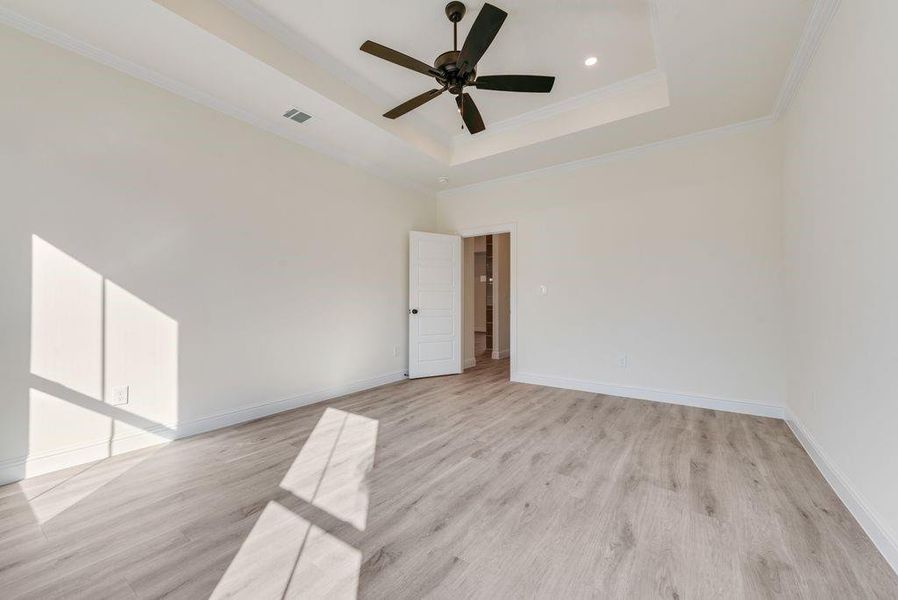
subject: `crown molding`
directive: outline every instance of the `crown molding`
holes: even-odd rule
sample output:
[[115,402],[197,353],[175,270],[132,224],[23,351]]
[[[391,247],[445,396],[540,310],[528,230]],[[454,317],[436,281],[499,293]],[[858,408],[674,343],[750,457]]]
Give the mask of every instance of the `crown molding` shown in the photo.
[[[430,197],[447,198],[459,193],[499,183],[577,169],[594,164],[638,154],[665,146],[685,143],[696,139],[770,124],[784,115],[793,101],[820,45],[825,32],[841,4],[841,0],[814,0],[799,43],[794,53],[771,115],[754,120],[658,141],[652,143],[435,192],[431,189],[402,177],[392,176],[365,160],[314,141],[291,136],[271,122],[184,83],[76,39],[62,32],[26,18],[4,7],[0,7],[0,23],[85,57],[249,124],[363,171],[380,179]],[[492,128],[510,129],[574,109],[664,76],[657,38],[658,5],[652,0],[653,35],[659,67],[629,79],[496,123]],[[297,41],[298,36],[271,17],[256,10],[251,19],[249,9],[252,5],[244,0],[221,0],[224,5],[298,51],[305,52],[309,49]]]
[[787,112],[798,92],[802,82],[811,65],[825,33],[829,25],[840,6],[842,0],[814,0],[813,4],[800,40],[795,50],[776,102],[773,114],[775,118],[779,119]]
[[220,3],[242,18],[260,29],[320,66],[335,74],[337,78],[359,91],[364,91],[367,95],[375,94],[378,101],[392,101],[387,91],[376,82],[347,69],[329,54],[282,22],[249,0],[219,0]]
[[[804,77],[811,65],[825,33],[841,4],[841,0],[813,0],[813,5],[779,93],[774,110],[770,115],[756,119],[712,129],[586,158],[439,191],[436,196],[440,199],[448,199],[460,194],[502,183],[539,177],[561,172],[566,172],[617,159],[640,154],[667,146],[683,144],[696,140],[771,125],[785,114],[797,94]],[[652,7],[653,23],[657,29],[658,7],[654,1]],[[656,57],[662,65],[658,50],[657,30],[653,30],[656,48]],[[637,77],[647,77],[660,71],[656,70]]]
[[[336,73],[339,79],[357,91],[369,96],[374,92],[379,103],[401,102],[377,82],[357,73],[296,31],[249,0],[219,0],[222,4],[241,17],[331,73]],[[560,114],[641,86],[666,76],[658,67],[644,73],[513,117],[492,123],[486,133],[493,134],[528,125],[535,121]],[[426,133],[452,148],[457,138],[466,139],[467,133],[448,135],[430,120],[420,117],[414,123],[425,129]],[[657,64],[661,63],[659,48],[657,42],[657,0],[648,0],[651,36]]]
[[65,33],[32,20],[0,5],[0,23],[26,34],[62,48],[199,104],[215,110],[286,140],[303,146],[339,162],[359,169],[381,180],[430,197],[434,196],[434,191],[403,178],[390,176],[377,166],[356,156],[342,152],[316,141],[289,135],[276,124],[189,85],[70,36]]
[[[249,0],[217,0],[224,6],[245,20],[284,44],[324,70],[333,75],[343,83],[379,105],[386,106],[403,102],[402,98],[397,97],[377,81],[358,73],[289,26]],[[433,122],[420,114],[410,115],[413,120],[413,124],[442,145],[449,146],[451,135],[446,133]]]
[[[357,73],[296,31],[249,0],[218,0],[226,7],[241,17],[329,72],[336,74],[343,83],[368,96],[373,92],[379,103],[401,102],[377,82]],[[512,117],[492,123],[486,132],[487,136],[526,126],[536,121],[576,109],[604,99],[611,96],[629,91],[666,77],[662,70],[657,68],[627,79]],[[468,133],[447,134],[430,120],[419,116],[414,124],[424,129],[427,134],[452,149],[457,139],[467,139]],[[657,64],[662,64],[657,38],[657,0],[647,0],[649,10],[651,35]]]
[[777,120],[772,114],[760,118],[661,140],[639,146],[624,149],[528,171],[439,191],[437,195],[437,199],[449,199],[464,193],[488,188],[500,184],[548,176],[559,173],[574,171],[594,165],[639,155],[664,148],[685,145],[701,140],[769,126]]
[[[666,76],[663,72],[656,68],[627,79],[562,100],[519,115],[501,120],[491,124],[484,134],[480,134],[480,138],[501,134],[511,130],[527,126],[535,122],[593,104],[614,96],[638,89],[661,80],[666,81]],[[471,136],[466,132],[453,135],[453,143],[457,140],[466,140]]]
[[[491,123],[489,127],[480,137],[488,137],[518,128],[525,127],[537,121],[568,112],[644,86],[659,80],[666,81],[665,62],[658,39],[660,30],[657,0],[647,0],[650,24],[650,31],[656,66],[652,69],[634,76],[536,109],[528,112]],[[458,133],[451,137],[453,149],[457,141],[468,139],[468,133]],[[244,2],[247,0],[222,0],[226,2]]]

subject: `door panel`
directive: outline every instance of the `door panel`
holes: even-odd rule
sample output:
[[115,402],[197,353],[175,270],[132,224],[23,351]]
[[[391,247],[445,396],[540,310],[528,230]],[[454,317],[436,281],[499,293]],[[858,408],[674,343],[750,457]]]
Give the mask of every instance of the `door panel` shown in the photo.
[[419,329],[419,333],[424,336],[441,335],[451,335],[453,323],[451,317],[434,317],[432,318],[422,320]]
[[410,236],[409,293],[409,377],[413,378],[457,373],[461,373],[461,242],[458,236],[412,231]]

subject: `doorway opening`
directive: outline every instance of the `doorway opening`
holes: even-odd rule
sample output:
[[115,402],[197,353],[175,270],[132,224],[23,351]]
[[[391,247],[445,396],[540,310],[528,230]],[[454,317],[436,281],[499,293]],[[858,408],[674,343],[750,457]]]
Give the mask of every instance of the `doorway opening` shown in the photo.
[[463,345],[464,369],[479,369],[500,370],[510,379],[513,350],[513,309],[512,232],[507,228],[492,232],[462,232],[464,259],[463,263],[464,293]]
[[[441,234],[417,231],[409,231],[408,377],[412,379],[461,373],[466,369],[491,366],[496,371],[491,375],[515,381],[516,371],[516,238],[514,223],[460,231],[455,234]],[[477,338],[475,328],[482,334],[479,362],[475,348]],[[482,319],[478,324],[476,300],[482,298]],[[475,275],[475,261],[480,263],[482,273]],[[475,250],[484,253],[478,261]],[[487,240],[490,252],[487,259]]]

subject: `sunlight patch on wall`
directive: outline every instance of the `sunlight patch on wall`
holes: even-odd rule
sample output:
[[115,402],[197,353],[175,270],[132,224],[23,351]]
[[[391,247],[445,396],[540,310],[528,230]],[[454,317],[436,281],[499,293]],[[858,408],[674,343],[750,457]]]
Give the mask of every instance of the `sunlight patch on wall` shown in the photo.
[[[105,290],[105,394],[107,402],[112,402],[115,388],[122,386],[129,386],[129,412],[171,427],[177,422],[178,326],[176,321],[107,279]],[[141,430],[125,422],[118,433],[137,433]]]
[[100,413],[33,388],[29,392],[29,454],[39,456],[80,447],[86,439],[92,442],[108,439],[111,427],[111,418]]
[[101,399],[102,390],[103,296],[103,277],[97,273],[40,238],[32,236],[32,307],[31,372],[37,375],[95,399]]
[[[31,370],[34,387],[30,390],[28,434],[29,440],[27,477],[47,470],[33,465],[51,463],[58,468],[169,440],[175,436],[178,408],[178,322],[41,238],[35,235],[32,240]],[[45,459],[70,452],[70,463]]]

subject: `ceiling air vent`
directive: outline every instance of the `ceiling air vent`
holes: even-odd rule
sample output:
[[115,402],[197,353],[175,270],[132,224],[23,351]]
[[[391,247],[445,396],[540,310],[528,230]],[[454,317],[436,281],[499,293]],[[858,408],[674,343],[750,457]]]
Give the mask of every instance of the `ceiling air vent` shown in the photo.
[[283,116],[299,123],[302,123],[306,121],[311,118],[311,116],[294,108],[287,111]]

